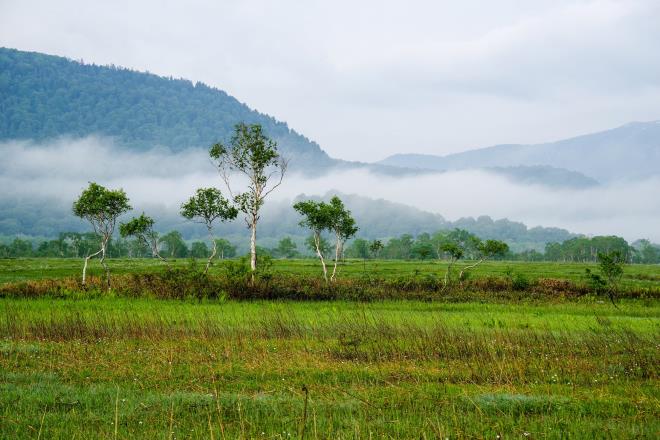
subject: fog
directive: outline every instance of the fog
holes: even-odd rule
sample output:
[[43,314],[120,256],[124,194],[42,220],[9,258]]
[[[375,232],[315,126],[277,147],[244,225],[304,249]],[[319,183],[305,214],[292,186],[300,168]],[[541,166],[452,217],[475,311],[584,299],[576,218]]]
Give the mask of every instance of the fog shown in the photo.
[[[462,217],[486,215],[524,222],[528,226],[562,227],[572,232],[590,235],[620,235],[631,241],[642,237],[660,243],[660,178],[609,185],[580,190],[516,184],[503,177],[480,171],[460,171],[409,177],[394,177],[375,174],[365,169],[329,173],[313,178],[296,174],[287,175],[282,186],[272,193],[270,201],[284,203],[302,194],[322,196],[331,191],[354,194],[406,204],[427,211],[440,214],[448,220],[455,220]],[[0,200],[25,200],[34,198],[60,204],[69,203],[92,181],[114,188],[123,187],[137,211],[156,208],[172,212],[200,186],[216,186],[224,190],[222,180],[204,150],[194,149],[176,153],[163,149],[156,149],[140,152],[125,150],[114,145],[111,139],[90,137],[82,139],[61,139],[51,143],[11,142],[0,144],[0,153],[3,159],[0,163]]]

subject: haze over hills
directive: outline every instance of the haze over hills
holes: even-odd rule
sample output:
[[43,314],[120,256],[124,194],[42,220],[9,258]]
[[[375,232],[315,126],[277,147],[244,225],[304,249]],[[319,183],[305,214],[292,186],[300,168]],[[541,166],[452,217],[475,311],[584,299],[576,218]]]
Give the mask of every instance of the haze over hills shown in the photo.
[[595,179],[600,182],[609,182],[621,180],[636,180],[660,175],[660,120],[650,122],[634,122],[613,129],[554,142],[534,145],[499,145],[443,156],[412,154],[396,154],[377,163],[381,164],[419,169],[442,170],[459,170],[483,168],[488,169],[497,169],[503,167],[518,167],[523,171],[536,171],[534,167],[553,167],[559,178],[567,177],[571,171],[576,179]]
[[[591,202],[606,197],[626,201],[625,215],[641,217],[639,224],[626,219],[627,235],[636,240],[640,227],[647,232],[658,208],[642,200],[658,186],[654,184],[614,192],[606,185],[618,179],[644,178],[658,174],[660,129],[659,123],[634,123],[612,130],[543,145],[504,145],[442,157],[405,154],[394,156],[373,165],[331,158],[319,145],[270,116],[257,112],[221,90],[186,80],[161,77],[112,66],[89,65],[57,56],[0,48],[0,152],[5,156],[0,169],[0,236],[17,234],[51,236],[63,230],[80,228],[80,222],[69,214],[71,201],[89,180],[127,189],[138,210],[153,206],[163,219],[162,228],[176,227],[195,235],[190,225],[183,224],[177,213],[178,205],[200,185],[218,185],[216,170],[209,164],[206,148],[215,141],[227,141],[236,122],[259,123],[277,141],[283,154],[291,159],[291,173],[285,181],[287,204],[302,192],[319,196],[334,188],[346,195],[350,207],[362,223],[360,234],[374,238],[460,227],[517,245],[539,248],[548,240],[561,240],[571,236],[568,230],[584,233],[621,233],[616,219],[605,225],[600,219],[612,217],[608,207],[590,206]],[[271,227],[264,223],[263,234],[299,233],[295,213],[283,204]],[[484,216],[521,219],[531,225],[562,226],[558,228],[532,228],[504,219],[495,222]],[[239,221],[226,231],[240,237],[244,225]],[[570,191],[581,189],[580,203]]]

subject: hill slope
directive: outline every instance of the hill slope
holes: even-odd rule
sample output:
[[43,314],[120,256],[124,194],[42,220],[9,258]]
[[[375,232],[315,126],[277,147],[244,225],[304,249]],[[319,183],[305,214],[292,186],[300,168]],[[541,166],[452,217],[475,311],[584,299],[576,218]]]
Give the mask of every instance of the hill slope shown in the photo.
[[0,140],[20,139],[43,140],[63,136],[80,137],[94,134],[112,137],[125,146],[137,149],[165,146],[175,151],[191,147],[207,147],[215,142],[229,140],[234,124],[242,121],[261,124],[269,135],[278,141],[281,151],[291,159],[293,167],[327,167],[336,163],[315,143],[289,128],[287,124],[252,109],[222,91],[203,84],[181,79],[166,78],[112,66],[89,65],[61,57],[4,48],[0,49]]
[[626,179],[640,179],[655,175],[660,175],[660,120],[651,122],[635,122],[613,129],[554,142],[534,145],[500,145],[444,156],[412,154],[400,154],[389,157],[378,163],[385,165],[422,169],[443,170],[508,167],[527,167],[544,166],[573,171],[604,182]]

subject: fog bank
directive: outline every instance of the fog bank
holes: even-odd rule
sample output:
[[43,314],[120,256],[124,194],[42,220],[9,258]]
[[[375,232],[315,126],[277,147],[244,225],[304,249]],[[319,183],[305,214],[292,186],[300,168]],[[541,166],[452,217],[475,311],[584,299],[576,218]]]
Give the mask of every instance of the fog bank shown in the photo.
[[[517,184],[497,175],[480,171],[465,171],[410,177],[397,177],[377,175],[365,169],[334,172],[314,178],[293,174],[287,175],[281,188],[272,193],[272,200],[285,201],[300,195],[324,195],[330,190],[399,202],[455,220],[462,217],[486,215],[520,221],[530,226],[554,226],[589,235],[620,235],[629,240],[645,238],[660,242],[660,178],[607,185],[579,190]],[[222,180],[204,150],[194,149],[174,153],[162,148],[139,152],[119,148],[108,139],[91,137],[82,139],[62,139],[50,143],[11,142],[0,144],[0,153],[3,159],[0,163],[0,199],[23,199],[36,198],[69,203],[92,181],[114,188],[121,187],[128,193],[135,210],[157,206],[173,211],[200,186],[216,186],[224,190]]]

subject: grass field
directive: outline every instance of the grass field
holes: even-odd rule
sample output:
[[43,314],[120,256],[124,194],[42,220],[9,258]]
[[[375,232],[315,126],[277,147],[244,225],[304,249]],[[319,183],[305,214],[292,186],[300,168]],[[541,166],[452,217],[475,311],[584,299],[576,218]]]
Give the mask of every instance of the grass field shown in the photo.
[[[616,308],[607,302],[564,300],[507,303],[390,301],[355,302],[229,301],[182,301],[113,297],[84,298],[0,298],[0,438],[158,438],[163,439],[416,438],[657,438],[660,433],[660,302],[655,299],[623,299]],[[0,282],[73,276],[80,271],[80,260],[0,260]],[[479,269],[479,275],[500,275],[509,267],[527,276],[579,279],[585,266],[524,263],[491,263]],[[414,271],[441,270],[440,263],[368,262],[366,269],[385,277],[412,276]],[[660,271],[657,266],[628,266],[626,282],[655,287]],[[273,270],[314,275],[319,270],[313,261],[276,261]],[[155,267],[149,260],[110,261],[115,273],[149,272]],[[342,268],[342,277],[358,277],[366,268],[355,260]]]
[[[19,259],[0,259],[0,284],[8,282],[71,276],[80,276],[83,262],[79,259],[23,258]],[[557,278],[573,280],[584,280],[585,268],[595,269],[597,264],[532,262],[487,261],[473,271],[473,277],[496,276],[504,276],[508,270],[527,276],[531,279],[544,278]],[[446,269],[446,263],[442,261],[360,260],[349,260],[340,266],[339,277],[355,277],[367,274],[387,278],[432,274],[442,276]],[[637,264],[626,266],[622,286],[635,286],[660,288],[660,265],[646,265]],[[108,263],[113,273],[118,274],[148,272],[163,269],[163,264],[153,259],[112,259]],[[272,269],[277,272],[317,276],[321,276],[320,265],[316,259],[284,260],[274,259]],[[101,276],[103,272],[98,260],[91,260],[88,274]],[[225,263],[219,260],[211,269],[211,273],[219,273]],[[190,260],[181,259],[170,262],[174,266],[188,266]],[[464,262],[457,265],[458,270],[469,263]],[[198,265],[203,265],[203,260],[198,260]]]

